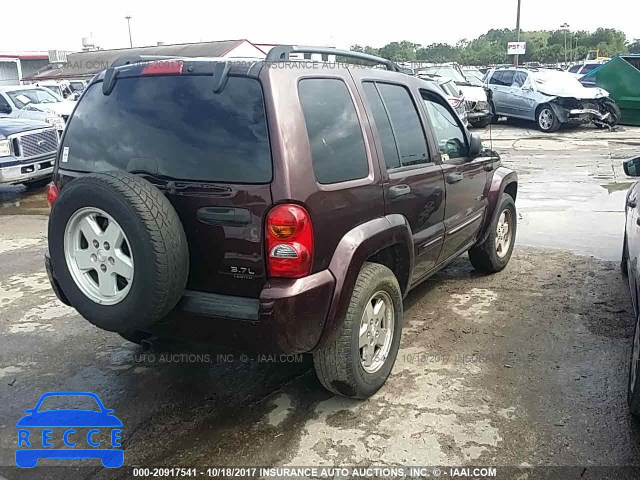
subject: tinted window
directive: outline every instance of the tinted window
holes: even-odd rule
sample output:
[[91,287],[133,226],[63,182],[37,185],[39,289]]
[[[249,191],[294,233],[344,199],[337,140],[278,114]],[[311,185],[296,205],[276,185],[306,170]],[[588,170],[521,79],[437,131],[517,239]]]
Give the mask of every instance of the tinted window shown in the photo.
[[505,70],[501,71],[495,71],[491,78],[490,83],[491,84],[503,86],[511,86],[513,82],[514,71],[510,70]]
[[313,166],[316,178],[322,184],[334,183],[363,178],[370,174],[361,127],[352,99],[344,82],[338,79],[302,79],[299,84],[299,95],[305,119],[311,150]]
[[423,99],[434,129],[434,134],[438,142],[438,147],[444,162],[450,159],[468,157],[468,150],[465,135],[456,118],[457,116],[451,113],[447,107],[429,96],[428,94],[423,94]]
[[513,81],[513,85],[515,86],[522,87],[525,83],[527,79],[527,75],[525,72],[517,71],[514,76]]
[[271,158],[262,91],[259,82],[253,79],[230,77],[224,91],[214,94],[210,76],[157,76],[119,79],[111,95],[103,96],[101,83],[91,86],[84,94],[67,128],[63,147],[68,147],[68,163],[60,164],[64,168],[81,171],[100,171],[118,169],[134,172],[143,171],[176,179],[241,183],[269,183],[272,175]]
[[401,157],[401,163],[403,166],[412,165],[430,162],[427,147],[426,140],[424,134],[415,105],[408,91],[402,86],[379,83],[377,85],[381,94],[392,125],[398,147]]
[[373,114],[375,125],[376,125],[382,146],[385,163],[388,169],[400,167],[400,160],[394,135],[390,121],[375,84],[366,81],[363,86]]
[[573,65],[568,71],[571,73],[576,73],[580,70],[581,66],[582,65]]
[[594,70],[600,66],[599,64],[586,64],[580,73],[582,74],[586,74]]

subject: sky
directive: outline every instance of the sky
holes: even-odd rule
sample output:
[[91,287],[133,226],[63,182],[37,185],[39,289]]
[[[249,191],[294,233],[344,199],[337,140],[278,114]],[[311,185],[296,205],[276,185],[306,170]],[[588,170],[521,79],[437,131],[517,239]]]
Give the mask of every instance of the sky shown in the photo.
[[[472,39],[492,28],[515,28],[517,0],[460,0],[434,1],[402,0],[369,2],[350,0],[323,0],[316,5],[286,0],[268,2],[255,0],[209,1],[182,0],[161,2],[148,0],[111,0],[107,2],[70,2],[68,10],[48,0],[31,0],[23,6],[29,10],[23,22],[18,15],[0,26],[0,52],[14,51],[81,50],[82,38],[92,34],[100,48],[123,48],[128,46],[129,40],[125,16],[130,15],[133,46],[154,45],[158,42],[179,43],[246,38],[255,43],[274,43],[308,45],[325,45],[343,48],[356,44],[378,47],[392,41],[408,40],[423,45],[444,42],[454,44],[462,38]],[[566,21],[572,30],[594,30],[599,27],[612,27],[624,31],[629,39],[640,38],[640,2],[636,0],[614,0],[597,6],[585,0],[522,0],[521,25],[522,30],[555,29]]]

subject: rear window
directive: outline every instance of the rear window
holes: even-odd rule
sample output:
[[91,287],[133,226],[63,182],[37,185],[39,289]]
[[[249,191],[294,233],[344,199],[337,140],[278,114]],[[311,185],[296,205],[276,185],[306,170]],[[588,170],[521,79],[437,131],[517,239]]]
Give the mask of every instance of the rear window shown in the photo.
[[272,164],[262,89],[258,81],[250,78],[230,77],[224,89],[219,94],[213,93],[213,83],[210,76],[185,75],[126,78],[119,79],[110,95],[102,95],[102,83],[94,84],[85,92],[67,128],[63,143],[62,168],[86,172],[112,170],[116,169],[132,172],[145,172],[174,179],[236,183],[269,183],[272,177]]

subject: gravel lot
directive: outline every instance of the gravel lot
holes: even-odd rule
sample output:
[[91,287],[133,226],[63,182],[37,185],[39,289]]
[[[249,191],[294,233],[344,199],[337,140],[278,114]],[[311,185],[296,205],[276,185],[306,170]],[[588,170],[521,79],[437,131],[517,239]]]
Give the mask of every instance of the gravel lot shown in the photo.
[[[98,330],[54,298],[41,261],[46,242],[46,204],[42,192],[23,194],[16,187],[0,189],[0,474],[8,478],[44,478],[45,469],[18,472],[10,468],[17,442],[15,422],[48,390],[92,390],[124,422],[125,465],[167,466],[262,465],[465,465],[504,466],[543,465],[586,467],[640,465],[640,435],[626,408],[626,385],[633,316],[627,288],[618,268],[622,236],[624,195],[630,181],[622,172],[620,160],[640,151],[640,129],[628,127],[612,133],[583,128],[547,135],[512,124],[492,127],[493,146],[520,175],[518,240],[512,261],[504,271],[491,277],[475,274],[465,255],[408,296],[402,346],[392,376],[385,387],[369,401],[359,402],[331,396],[320,388],[307,358],[243,357],[210,347],[177,344],[155,353],[145,352],[116,335]],[[46,469],[50,478],[130,478],[131,470],[105,471],[97,461],[76,461],[72,470]]]

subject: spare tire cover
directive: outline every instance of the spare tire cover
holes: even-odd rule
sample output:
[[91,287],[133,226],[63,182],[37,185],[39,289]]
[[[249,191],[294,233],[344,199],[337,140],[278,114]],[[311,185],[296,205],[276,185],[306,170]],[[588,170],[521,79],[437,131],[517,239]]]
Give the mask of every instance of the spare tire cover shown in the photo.
[[167,198],[151,183],[138,176],[122,172],[102,172],[79,177],[64,186],[54,204],[49,219],[48,240],[52,266],[61,288],[71,304],[83,317],[100,328],[120,332],[149,326],[164,317],[179,301],[185,289],[189,268],[189,251],[185,233],[177,213]]

